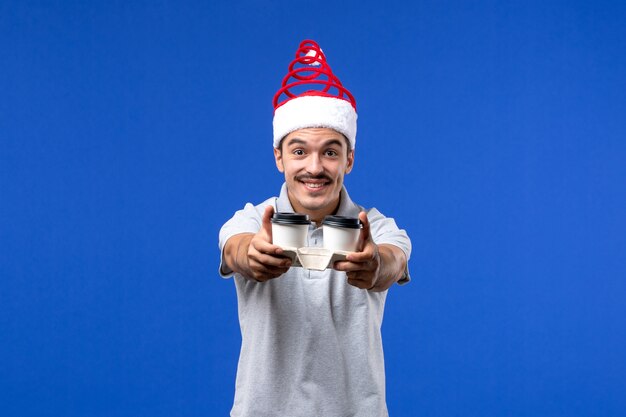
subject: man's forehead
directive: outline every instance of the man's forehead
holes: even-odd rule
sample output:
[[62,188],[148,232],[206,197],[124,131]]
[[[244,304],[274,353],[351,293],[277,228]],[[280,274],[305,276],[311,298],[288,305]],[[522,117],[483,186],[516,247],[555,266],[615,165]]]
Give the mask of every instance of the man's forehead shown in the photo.
[[347,140],[343,134],[332,129],[326,128],[307,128],[294,131],[289,134],[284,138],[283,143],[288,146],[294,144],[328,144],[337,143],[338,145],[347,144]]

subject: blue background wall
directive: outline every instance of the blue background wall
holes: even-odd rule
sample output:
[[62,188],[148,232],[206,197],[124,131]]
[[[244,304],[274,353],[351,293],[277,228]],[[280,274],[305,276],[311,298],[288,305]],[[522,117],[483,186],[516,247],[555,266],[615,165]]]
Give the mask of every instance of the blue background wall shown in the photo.
[[277,193],[282,180],[273,164],[271,148],[271,99],[300,40],[311,37],[322,45],[334,70],[358,99],[360,121],[355,170],[346,180],[353,199],[395,218],[413,237],[412,284],[390,289],[384,325],[389,407],[392,416],[626,416],[626,28],[626,5],[620,1],[412,2],[390,0],[382,3],[357,1],[339,4],[312,2],[57,2],[0,1],[0,408],[5,416],[225,416],[231,406],[240,339],[233,282],[217,277],[219,226],[247,201],[258,202]]

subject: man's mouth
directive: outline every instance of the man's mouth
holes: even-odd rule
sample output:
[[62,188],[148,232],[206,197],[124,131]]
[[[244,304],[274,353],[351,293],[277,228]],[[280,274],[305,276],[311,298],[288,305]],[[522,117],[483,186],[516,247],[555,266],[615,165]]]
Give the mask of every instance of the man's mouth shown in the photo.
[[319,191],[323,189],[330,183],[330,181],[326,179],[299,179],[299,183],[300,181],[308,190],[313,191]]

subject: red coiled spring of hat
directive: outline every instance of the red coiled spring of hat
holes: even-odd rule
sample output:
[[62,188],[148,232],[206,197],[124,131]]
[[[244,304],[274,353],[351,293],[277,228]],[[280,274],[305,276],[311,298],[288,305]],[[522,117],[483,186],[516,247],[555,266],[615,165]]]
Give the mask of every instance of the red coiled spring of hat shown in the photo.
[[[296,57],[289,66],[289,70],[287,74],[283,79],[282,86],[275,94],[273,100],[274,109],[276,109],[292,99],[303,96],[322,96],[342,99],[348,101],[356,111],[356,102],[352,94],[343,86],[338,78],[333,74],[331,69],[326,60],[324,53],[316,42],[311,40],[304,40],[300,44],[296,53]],[[318,89],[309,90],[298,94],[291,91],[298,87],[308,85]],[[281,102],[280,99],[282,95],[286,96]]]

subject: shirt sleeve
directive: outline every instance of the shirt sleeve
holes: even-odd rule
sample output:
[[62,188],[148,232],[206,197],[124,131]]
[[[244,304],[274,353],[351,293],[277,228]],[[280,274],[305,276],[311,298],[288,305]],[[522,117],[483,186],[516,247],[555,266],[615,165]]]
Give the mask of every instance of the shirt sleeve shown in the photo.
[[224,278],[229,278],[233,276],[233,271],[228,268],[224,261],[224,248],[228,239],[235,235],[245,233],[257,233],[261,225],[263,211],[268,202],[257,206],[247,203],[243,209],[237,211],[220,229],[219,236],[220,261],[219,272],[220,276]]
[[410,258],[412,248],[410,239],[404,229],[399,229],[394,219],[386,217],[375,208],[371,208],[367,213],[370,224],[370,229],[373,240],[377,245],[382,244],[391,244],[401,249],[406,254],[407,264],[404,273],[397,284],[404,285],[410,281],[410,276],[408,266],[408,261]]

